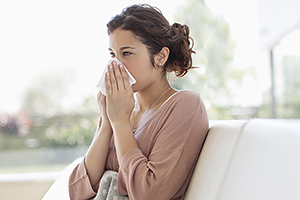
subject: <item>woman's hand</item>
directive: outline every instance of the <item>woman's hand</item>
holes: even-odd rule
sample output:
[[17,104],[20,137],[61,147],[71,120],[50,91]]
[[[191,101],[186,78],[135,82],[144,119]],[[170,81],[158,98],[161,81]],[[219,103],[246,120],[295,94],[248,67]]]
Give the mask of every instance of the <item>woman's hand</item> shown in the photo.
[[116,62],[112,62],[108,69],[108,72],[105,77],[106,91],[107,89],[106,103],[107,115],[111,124],[118,123],[126,122],[130,122],[130,118],[132,111],[134,107],[134,98],[132,89],[129,82],[128,76],[123,65],[119,65],[118,66]]
[[98,103],[100,111],[102,118],[102,123],[106,123],[110,125],[108,126],[111,126],[107,115],[106,106],[106,97],[100,90],[97,96]]

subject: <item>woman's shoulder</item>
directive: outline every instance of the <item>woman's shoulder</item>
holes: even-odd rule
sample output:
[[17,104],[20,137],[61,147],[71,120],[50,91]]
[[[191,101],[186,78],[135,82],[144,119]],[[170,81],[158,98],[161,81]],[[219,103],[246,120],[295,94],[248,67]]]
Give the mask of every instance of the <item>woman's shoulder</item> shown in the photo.
[[181,91],[177,91],[174,95],[174,100],[178,102],[188,102],[193,103],[200,102],[202,101],[199,93],[193,91],[187,90],[179,90]]
[[199,93],[193,91],[187,90],[181,90],[179,91],[178,91],[170,97],[169,98],[165,103],[166,104],[168,104],[167,108],[168,107],[170,107],[180,109],[180,110],[183,109],[187,111],[193,112],[193,110],[197,110],[198,109],[196,108],[205,109],[205,106],[201,98]]
[[181,95],[197,96],[198,96],[199,98],[200,94],[194,91],[190,90],[178,90],[177,93]]
[[[176,92],[171,99],[168,106],[166,106],[166,109],[170,111],[169,116],[173,115],[173,119],[177,118],[180,121],[188,121],[190,122],[194,120],[192,119],[197,119],[194,121],[202,125],[204,124],[202,123],[207,123],[207,114],[206,107],[200,96],[200,94],[196,92],[188,90],[182,90]],[[201,123],[198,122],[201,121]]]

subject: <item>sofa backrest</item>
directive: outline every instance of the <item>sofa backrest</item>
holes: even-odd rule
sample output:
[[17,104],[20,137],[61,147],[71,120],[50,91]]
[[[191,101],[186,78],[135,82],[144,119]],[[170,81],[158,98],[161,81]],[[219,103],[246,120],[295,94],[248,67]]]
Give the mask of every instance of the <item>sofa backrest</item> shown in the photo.
[[278,120],[272,119],[253,119],[248,121],[228,121],[212,122],[210,129],[202,150],[190,184],[187,192],[185,200],[265,200],[300,199],[300,119]]

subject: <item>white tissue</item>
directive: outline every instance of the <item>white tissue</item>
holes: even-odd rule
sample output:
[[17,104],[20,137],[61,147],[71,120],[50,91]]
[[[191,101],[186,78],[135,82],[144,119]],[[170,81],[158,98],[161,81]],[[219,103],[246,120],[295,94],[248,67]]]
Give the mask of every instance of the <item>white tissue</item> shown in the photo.
[[100,88],[100,90],[106,97],[106,92],[105,79],[105,75],[108,70],[108,65],[109,65],[114,61],[118,64],[123,65],[126,72],[127,72],[129,80],[129,82],[131,86],[136,83],[136,80],[134,78],[127,69],[124,64],[122,64],[117,58],[114,58],[110,59],[106,65],[101,77],[97,85],[98,88]]

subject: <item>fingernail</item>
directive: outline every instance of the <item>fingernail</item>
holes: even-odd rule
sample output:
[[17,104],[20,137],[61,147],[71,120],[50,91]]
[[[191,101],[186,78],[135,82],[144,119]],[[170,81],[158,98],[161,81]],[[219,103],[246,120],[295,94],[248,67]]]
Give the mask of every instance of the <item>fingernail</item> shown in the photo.
[[123,68],[125,66],[121,65],[120,64],[120,68]]
[[107,66],[111,69],[112,69],[112,65]]
[[106,74],[107,78],[109,76],[109,72],[106,72],[105,76]]

